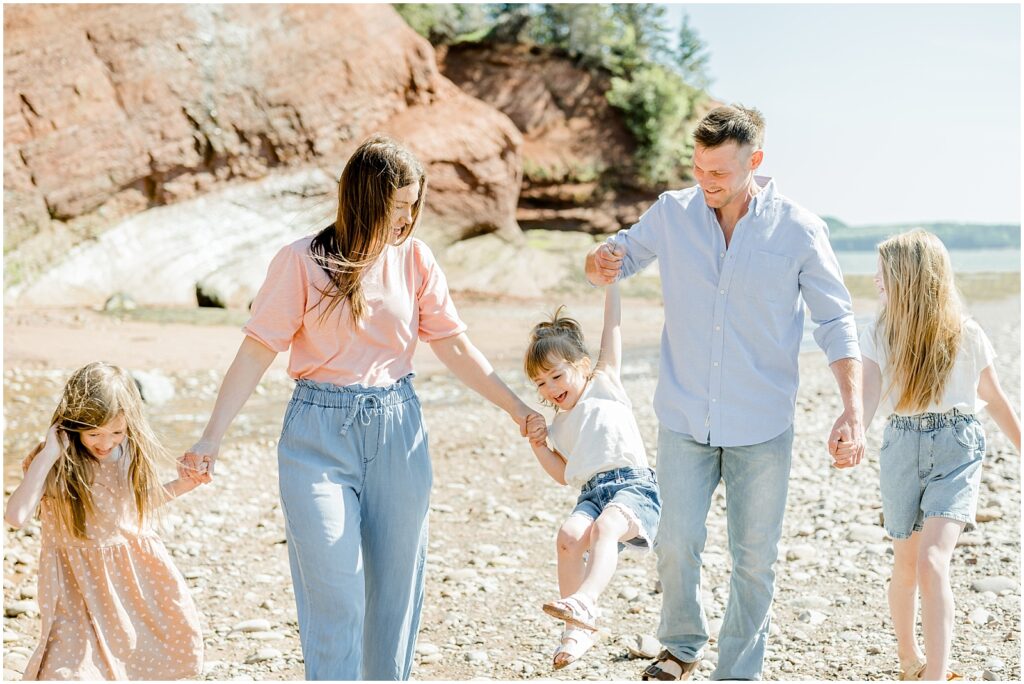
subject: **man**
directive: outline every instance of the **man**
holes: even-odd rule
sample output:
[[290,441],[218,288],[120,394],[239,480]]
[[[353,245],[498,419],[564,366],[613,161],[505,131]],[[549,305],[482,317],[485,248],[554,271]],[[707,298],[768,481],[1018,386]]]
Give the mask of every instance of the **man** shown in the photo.
[[826,223],[777,192],[774,180],[754,175],[763,160],[764,121],[758,110],[736,106],[715,108],[701,120],[695,132],[694,173],[699,186],[666,193],[630,229],[620,231],[586,256],[586,275],[593,285],[605,285],[634,274],[658,258],[665,305],[659,379],[654,401],[659,427],[657,474],[663,497],[663,510],[656,546],[664,597],[658,636],[665,648],[644,673],[643,679],[690,679],[708,641],[708,626],[701,603],[700,570],[710,502],[720,479],[726,484],[728,540],[733,566],[728,603],[718,639],[720,657],[711,679],[760,679],[769,629],[776,560],[790,473],[799,352],[806,303],[817,326],[814,335],[836,377],[844,407],[827,441],[836,467],[855,466],[863,456],[860,356],[850,298],[828,239]]

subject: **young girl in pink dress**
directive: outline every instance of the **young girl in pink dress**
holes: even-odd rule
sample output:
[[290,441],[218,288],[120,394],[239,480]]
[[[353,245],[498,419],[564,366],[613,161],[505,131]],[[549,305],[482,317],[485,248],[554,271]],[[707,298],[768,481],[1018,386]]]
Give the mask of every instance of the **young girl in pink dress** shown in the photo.
[[26,668],[23,680],[174,679],[198,676],[202,671],[203,645],[198,614],[185,582],[152,525],[157,508],[163,503],[196,487],[205,478],[178,479],[161,486],[157,479],[156,460],[163,453],[142,413],[141,396],[132,378],[119,367],[94,362],[76,371],[67,383],[45,439],[24,461],[25,478],[9,499],[4,521],[18,529],[39,509],[42,525],[38,593],[42,625],[39,644]]

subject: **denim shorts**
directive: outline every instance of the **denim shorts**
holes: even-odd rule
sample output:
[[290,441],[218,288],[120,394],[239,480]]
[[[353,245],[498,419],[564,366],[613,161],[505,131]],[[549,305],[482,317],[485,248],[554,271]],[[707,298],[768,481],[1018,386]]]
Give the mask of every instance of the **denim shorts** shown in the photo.
[[650,550],[657,533],[661,509],[661,499],[654,470],[649,468],[621,468],[600,473],[590,479],[582,488],[572,515],[581,515],[595,521],[609,505],[626,509],[638,522],[641,534],[625,543],[643,549]]
[[973,526],[979,493],[982,463],[986,446],[983,428],[973,415],[954,410],[942,414],[928,413],[911,416],[892,415],[886,425],[880,456],[880,482],[885,530],[894,539],[908,539],[913,532],[922,530],[924,519],[931,517],[949,518]]

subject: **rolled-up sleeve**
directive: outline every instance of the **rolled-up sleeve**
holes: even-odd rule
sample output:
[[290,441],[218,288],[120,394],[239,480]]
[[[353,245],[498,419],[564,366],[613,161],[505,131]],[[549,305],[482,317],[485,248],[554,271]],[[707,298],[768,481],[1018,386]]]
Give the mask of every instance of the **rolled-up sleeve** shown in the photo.
[[625,248],[625,254],[619,280],[627,278],[642,270],[657,258],[659,235],[663,230],[667,197],[664,193],[656,203],[647,210],[634,225],[627,229],[621,230],[606,240],[607,244]]
[[417,241],[414,245],[418,283],[416,296],[419,316],[418,329],[418,339],[428,343],[456,335],[467,330],[468,326],[460,319],[450,294],[444,274],[429,248],[424,243]]
[[800,291],[810,311],[812,320],[816,325],[813,335],[818,345],[825,353],[829,363],[845,358],[861,359],[861,357],[851,299],[843,281],[838,261],[829,243],[827,227],[823,223],[812,231],[810,250],[803,263],[799,278]]
[[266,278],[251,306],[251,317],[243,328],[243,332],[276,352],[287,351],[294,336],[301,326],[307,306],[308,276],[302,255],[290,244],[281,249],[270,263]]

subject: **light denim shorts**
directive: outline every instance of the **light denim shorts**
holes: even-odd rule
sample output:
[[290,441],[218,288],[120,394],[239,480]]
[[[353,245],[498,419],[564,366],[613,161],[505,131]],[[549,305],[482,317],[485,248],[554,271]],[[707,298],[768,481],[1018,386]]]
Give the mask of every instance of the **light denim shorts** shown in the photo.
[[986,446],[983,428],[973,415],[954,410],[942,414],[928,413],[911,416],[892,415],[886,425],[880,456],[880,482],[885,530],[894,539],[908,539],[913,532],[922,530],[924,518],[935,517],[949,518],[970,525],[974,523],[980,485],[982,463]]
[[[599,473],[586,482],[582,488],[572,515],[581,515],[595,521],[605,509],[610,505],[628,509],[627,518],[631,513],[640,526],[640,535],[626,542],[627,544],[649,550],[656,536],[661,513],[661,500],[654,470],[649,468],[621,468]],[[618,549],[624,548],[621,543]]]

